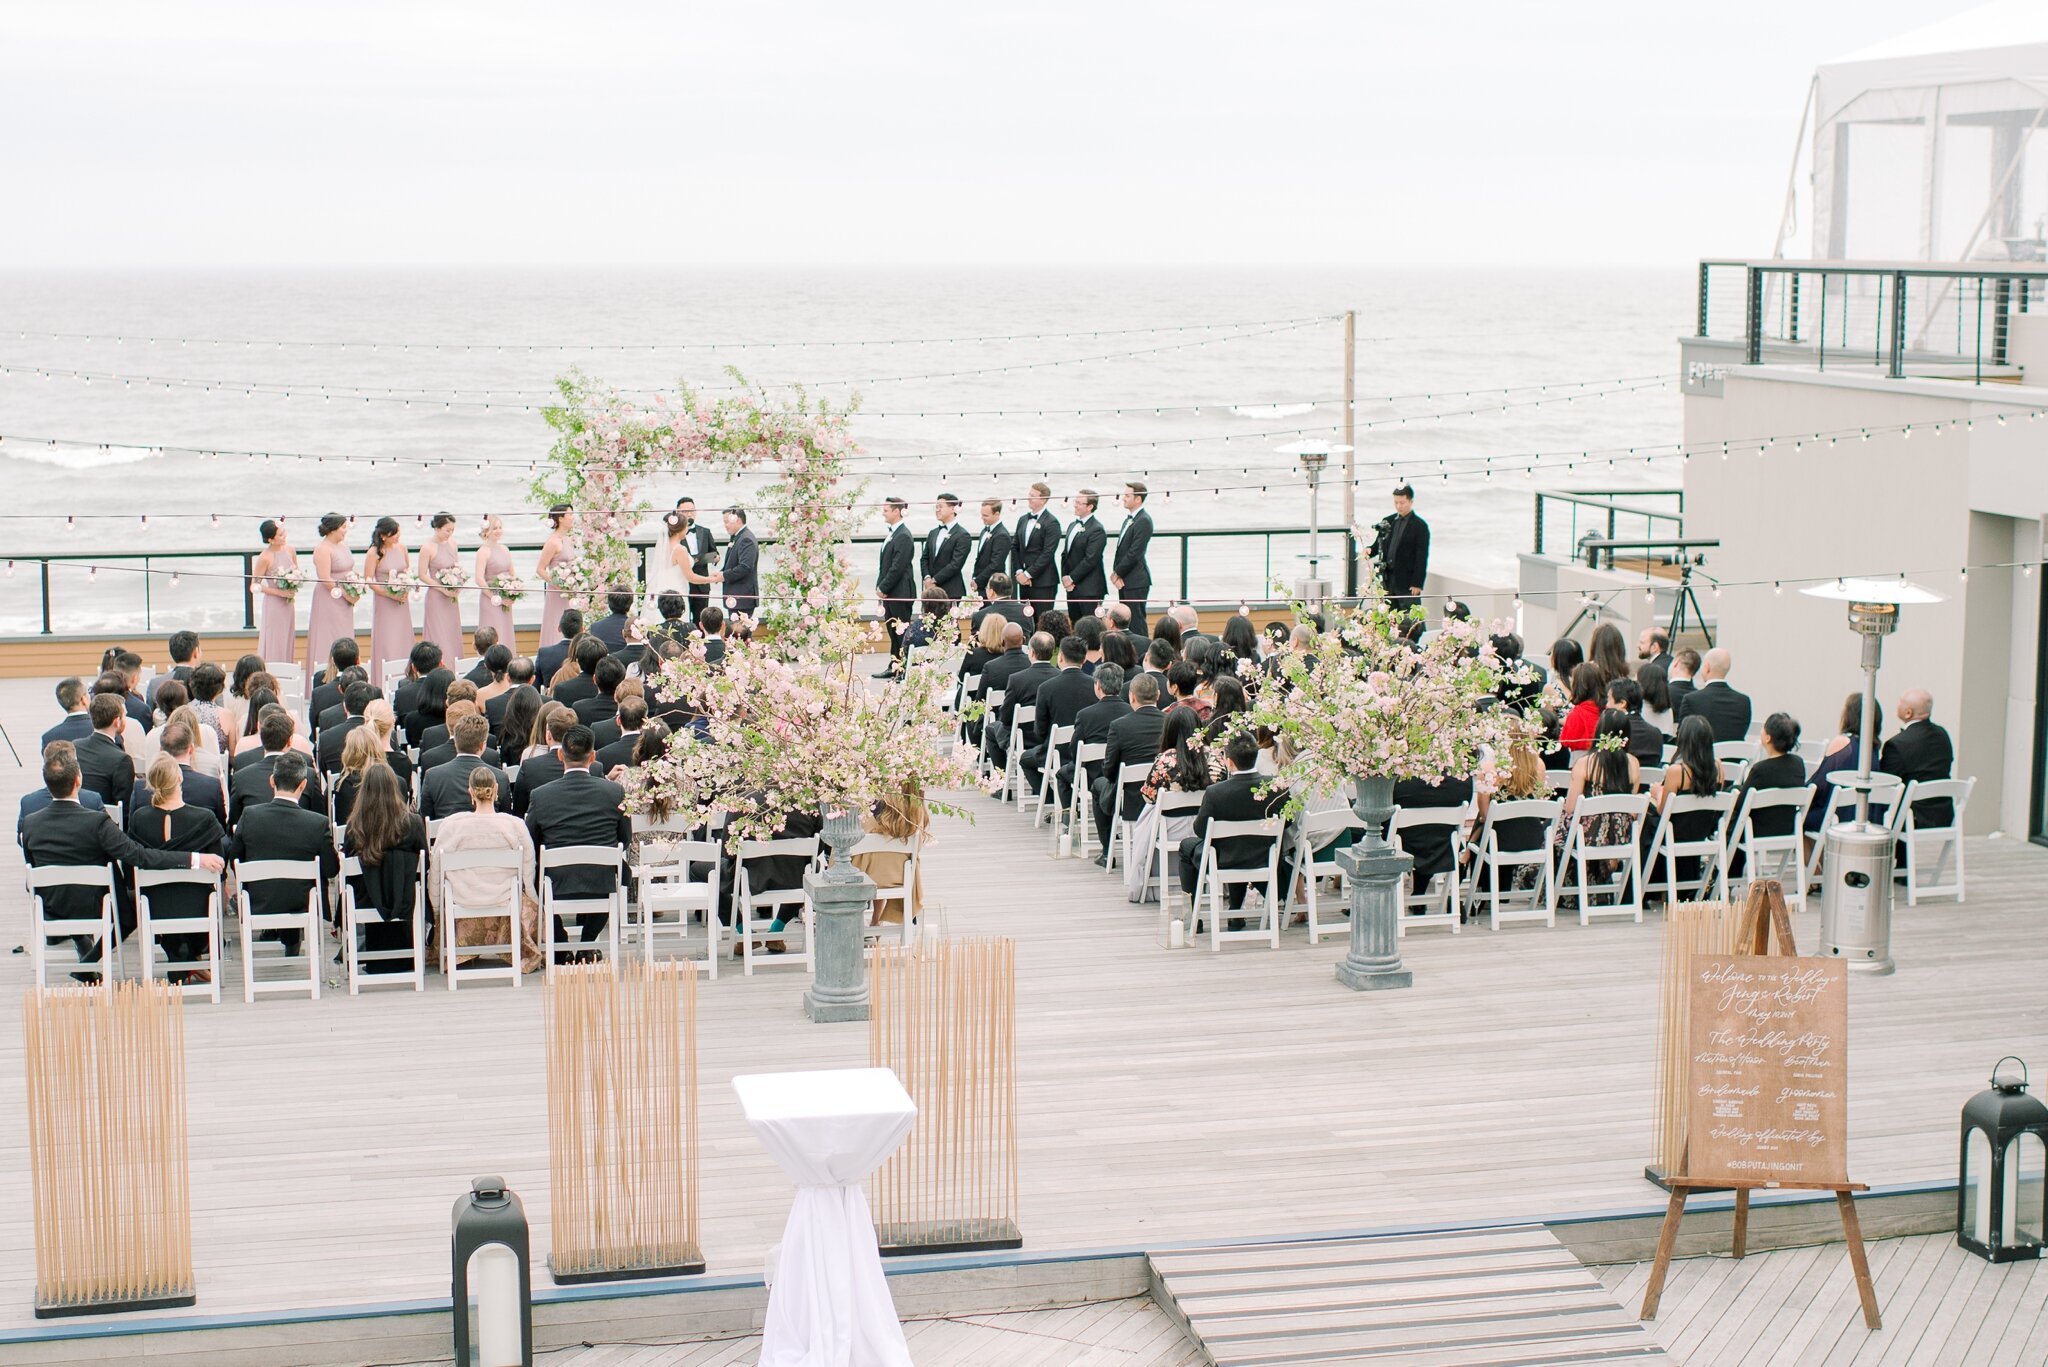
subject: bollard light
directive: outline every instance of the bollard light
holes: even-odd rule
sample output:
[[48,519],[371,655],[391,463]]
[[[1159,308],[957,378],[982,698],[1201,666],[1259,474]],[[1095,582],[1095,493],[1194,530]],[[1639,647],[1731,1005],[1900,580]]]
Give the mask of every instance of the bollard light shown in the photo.
[[[2048,1105],[2027,1093],[2028,1081],[2024,1062],[2010,1055],[1995,1065],[1989,1089],[1972,1097],[1963,1110],[1958,1185],[1958,1244],[1993,1263],[2039,1259],[2048,1222],[2048,1113]],[[2019,1078],[1999,1074],[2006,1061],[2019,1064]]]
[[[453,1211],[451,1291],[455,1364],[463,1367],[533,1367],[529,1230],[520,1200],[498,1176],[475,1178],[470,1193],[456,1201]],[[471,1286],[475,1286],[477,1322],[476,1351],[472,1360],[469,1322]]]

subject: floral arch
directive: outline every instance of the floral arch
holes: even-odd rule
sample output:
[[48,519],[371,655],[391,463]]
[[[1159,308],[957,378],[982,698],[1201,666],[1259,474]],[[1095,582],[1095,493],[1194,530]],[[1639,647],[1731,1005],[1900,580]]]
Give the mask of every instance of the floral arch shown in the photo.
[[847,428],[854,405],[836,408],[795,388],[785,397],[772,397],[732,371],[738,390],[713,399],[684,386],[674,397],[662,393],[643,405],[576,371],[557,380],[561,401],[543,413],[557,437],[530,492],[543,506],[566,501],[577,509],[578,527],[558,581],[573,602],[589,611],[615,586],[636,586],[638,556],[627,537],[648,508],[640,489],[648,478],[670,472],[710,471],[725,476],[772,466],[782,477],[762,494],[761,507],[778,552],[774,568],[761,574],[759,622],[792,647],[821,640],[828,623],[850,616],[857,603],[855,578],[836,545],[850,536],[861,486],[848,484],[848,461],[859,451]]

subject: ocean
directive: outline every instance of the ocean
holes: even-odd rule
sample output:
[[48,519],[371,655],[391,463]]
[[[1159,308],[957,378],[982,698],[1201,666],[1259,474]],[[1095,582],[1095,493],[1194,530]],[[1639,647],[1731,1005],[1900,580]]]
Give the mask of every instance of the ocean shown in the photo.
[[[231,560],[187,563],[177,584],[161,564],[145,592],[138,556],[177,549],[255,550],[260,519],[285,515],[304,554],[323,511],[360,518],[398,516],[413,547],[433,511],[457,512],[465,547],[485,511],[506,517],[510,542],[537,542],[545,531],[525,487],[551,436],[539,414],[555,379],[573,368],[630,391],[732,385],[728,367],[770,390],[798,384],[838,404],[855,399],[868,502],[894,492],[911,500],[913,531],[929,528],[934,494],[1020,499],[1031,479],[1113,493],[1128,477],[1146,480],[1161,530],[1306,525],[1308,496],[1294,458],[1273,448],[1305,438],[1338,439],[1343,310],[1357,309],[1358,520],[1378,518],[1397,474],[1415,481],[1440,569],[1505,581],[1529,540],[1533,490],[1676,484],[1677,460],[1605,455],[1679,438],[1675,342],[1692,317],[1692,271],[989,269],[929,270],[499,271],[0,274],[0,551],[16,565],[0,585],[0,630],[38,629],[37,554],[88,554],[106,568],[61,567],[53,574],[53,629],[231,623],[240,616]],[[662,477],[647,492],[660,507],[687,491],[708,509],[751,493],[699,475]],[[1320,503],[1325,528],[1342,526],[1336,460]],[[1268,561],[1261,572],[1294,576],[1302,567]],[[1236,583],[1250,568],[1242,553],[1229,557]]]

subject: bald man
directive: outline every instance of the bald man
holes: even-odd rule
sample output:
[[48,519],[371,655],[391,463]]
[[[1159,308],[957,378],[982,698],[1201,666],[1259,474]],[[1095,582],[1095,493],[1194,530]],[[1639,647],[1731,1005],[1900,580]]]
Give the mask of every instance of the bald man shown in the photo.
[[[1954,751],[1948,732],[1930,719],[1934,701],[1925,689],[1909,689],[1901,695],[1895,713],[1903,729],[1883,743],[1879,759],[1879,770],[1904,781],[1948,779],[1952,775]],[[1953,806],[1946,798],[1914,802],[1912,816],[1918,827],[1943,827],[1953,822]]]
[[1717,647],[1707,652],[1696,677],[1697,687],[1676,701],[1674,721],[1681,721],[1689,716],[1700,716],[1711,725],[1716,742],[1740,741],[1746,738],[1752,715],[1752,705],[1749,697],[1733,689],[1726,681],[1732,666],[1732,657],[1726,649]]

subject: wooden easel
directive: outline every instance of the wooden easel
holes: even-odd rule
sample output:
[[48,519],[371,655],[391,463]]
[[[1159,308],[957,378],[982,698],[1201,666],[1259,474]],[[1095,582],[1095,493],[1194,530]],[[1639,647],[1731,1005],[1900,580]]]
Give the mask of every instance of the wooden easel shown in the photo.
[[[1782,1190],[1821,1190],[1834,1191],[1866,1326],[1873,1331],[1883,1327],[1852,1194],[1869,1189],[1862,1183],[1812,1183],[1719,1178],[1707,1183],[1673,1175],[1669,1180],[1670,1196],[1640,1314],[1642,1321],[1655,1320],[1688,1197],[1695,1190],[1734,1190],[1735,1198],[1731,1253],[1738,1261],[1745,1255],[1750,1192],[1758,1188]],[[1737,942],[1738,954],[1796,956],[1793,932],[1780,885],[1769,879],[1752,884]]]

